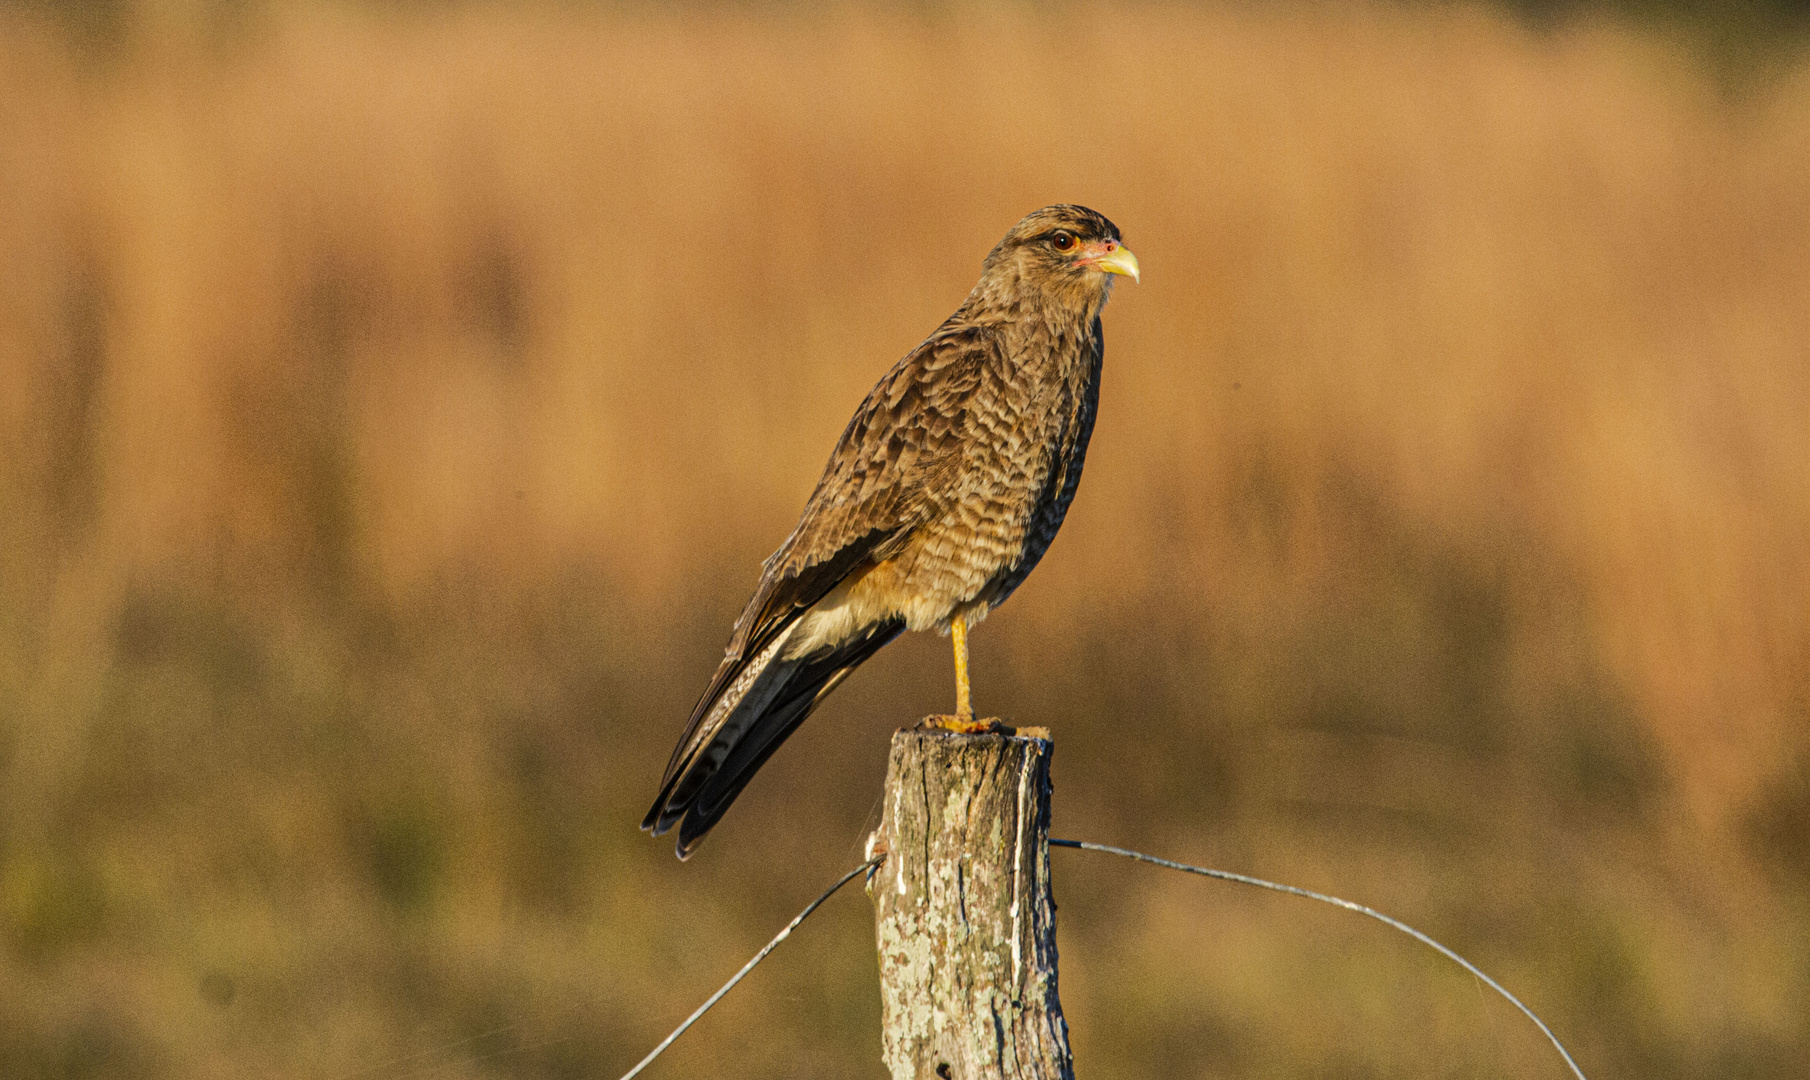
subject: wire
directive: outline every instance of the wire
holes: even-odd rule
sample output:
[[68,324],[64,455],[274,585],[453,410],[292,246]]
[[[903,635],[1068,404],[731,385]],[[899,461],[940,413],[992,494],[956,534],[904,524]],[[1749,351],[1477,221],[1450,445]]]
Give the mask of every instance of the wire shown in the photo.
[[[1228,871],[1190,865],[1108,845],[1052,838],[1049,845],[1106,853],[1170,869],[1303,897],[1368,916],[1409,936],[1440,953],[1492,988],[1535,1024],[1556,1049],[1577,1080],[1586,1080],[1585,1075],[1551,1029],[1526,1005],[1479,968],[1449,948],[1412,927],[1371,908],[1333,896]],[[806,907],[732,977],[620,1080],[633,1080],[728,993],[825,902],[851,880],[876,868],[887,857],[883,854],[867,860],[846,873]]]
[[1051,838],[1049,845],[1107,853],[1171,869],[1262,888],[1315,900],[1371,917],[1418,940],[1459,965],[1492,988],[1532,1021],[1553,1045],[1578,1080],[1587,1080],[1580,1068],[1547,1025],[1530,1009],[1488,975],[1452,950],[1412,927],[1366,906],[1317,892],[1236,873],[1185,864],[1125,849],[1087,842]]
[[620,1080],[632,1080],[637,1076],[747,975],[779,945],[811,914],[852,879],[878,866],[886,857],[882,854],[864,862],[845,874],[803,910],[729,980]]

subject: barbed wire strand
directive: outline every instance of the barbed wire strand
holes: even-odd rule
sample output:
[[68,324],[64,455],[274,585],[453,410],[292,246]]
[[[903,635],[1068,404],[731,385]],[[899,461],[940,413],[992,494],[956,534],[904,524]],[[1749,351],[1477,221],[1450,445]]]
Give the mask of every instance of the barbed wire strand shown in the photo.
[[1049,845],[1107,853],[1171,869],[1262,888],[1318,901],[1371,917],[1423,943],[1459,965],[1498,993],[1534,1023],[1559,1053],[1577,1080],[1586,1080],[1579,1066],[1547,1025],[1527,1006],[1488,975],[1446,946],[1408,925],[1366,906],[1318,892],[1236,873],[1185,864],[1121,848],[1087,842],[1051,838]]
[[882,854],[864,862],[845,874],[806,907],[730,979],[620,1080],[632,1080],[656,1059],[678,1038],[715,1005],[778,946],[788,938],[795,929],[833,895],[854,878],[877,867],[886,857]]

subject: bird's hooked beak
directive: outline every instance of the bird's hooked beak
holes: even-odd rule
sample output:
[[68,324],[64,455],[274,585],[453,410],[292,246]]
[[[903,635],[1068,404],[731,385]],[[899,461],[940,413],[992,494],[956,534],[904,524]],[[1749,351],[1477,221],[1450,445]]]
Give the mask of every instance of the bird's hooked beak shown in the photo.
[[1133,277],[1134,282],[1139,280],[1139,265],[1136,256],[1118,241],[1108,239],[1089,243],[1084,248],[1085,254],[1080,261],[1082,265],[1090,265],[1106,273]]

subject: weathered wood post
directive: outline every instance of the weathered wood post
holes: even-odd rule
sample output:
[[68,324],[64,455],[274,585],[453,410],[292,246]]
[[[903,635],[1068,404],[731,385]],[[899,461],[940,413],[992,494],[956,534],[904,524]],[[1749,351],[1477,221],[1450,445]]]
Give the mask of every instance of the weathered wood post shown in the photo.
[[875,904],[883,1012],[883,1057],[895,1080],[991,1080],[995,1078],[1072,1080],[1072,1058],[1058,998],[1055,926],[1048,853],[1051,743],[1043,733],[961,735],[938,729],[911,729],[895,733],[891,749],[882,825],[868,843],[889,854],[868,885]]

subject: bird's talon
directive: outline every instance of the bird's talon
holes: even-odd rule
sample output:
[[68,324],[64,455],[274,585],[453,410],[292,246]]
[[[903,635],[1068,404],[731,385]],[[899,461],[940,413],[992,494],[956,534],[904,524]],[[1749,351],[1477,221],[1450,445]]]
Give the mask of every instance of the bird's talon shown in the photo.
[[926,717],[922,726],[926,728],[944,730],[959,734],[1015,734],[1017,730],[998,718],[992,718],[981,720],[946,714]]

